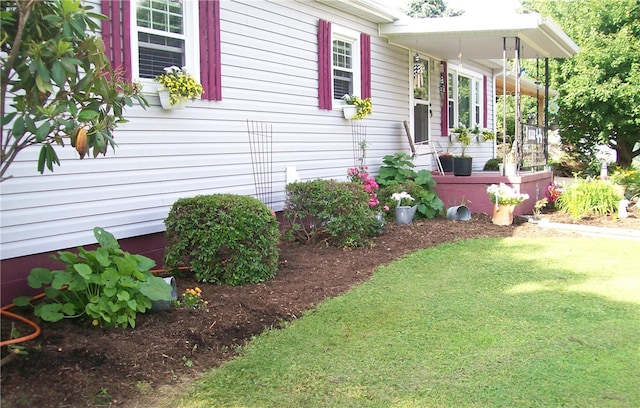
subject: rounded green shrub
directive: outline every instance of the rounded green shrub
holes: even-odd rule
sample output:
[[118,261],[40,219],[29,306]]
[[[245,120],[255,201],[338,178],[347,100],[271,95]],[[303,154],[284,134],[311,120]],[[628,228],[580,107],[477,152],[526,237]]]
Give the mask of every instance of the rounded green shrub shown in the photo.
[[197,280],[204,282],[238,285],[265,281],[273,277],[277,271],[279,230],[276,218],[268,207],[257,199],[251,197],[231,194],[213,194],[179,199],[174,204],[165,221],[166,229],[165,269],[170,270],[180,266],[191,266]]
[[499,166],[503,161],[501,157],[497,157],[499,158],[493,158],[488,160],[485,164],[483,168],[483,171],[497,171],[499,170]]
[[373,212],[368,205],[369,197],[360,184],[349,182],[340,182],[333,180],[319,180],[291,183],[286,186],[287,196],[284,212],[284,218],[287,224],[287,233],[300,242],[316,243],[324,240],[333,245],[341,247],[356,247],[369,245],[371,237],[375,235],[378,228]]

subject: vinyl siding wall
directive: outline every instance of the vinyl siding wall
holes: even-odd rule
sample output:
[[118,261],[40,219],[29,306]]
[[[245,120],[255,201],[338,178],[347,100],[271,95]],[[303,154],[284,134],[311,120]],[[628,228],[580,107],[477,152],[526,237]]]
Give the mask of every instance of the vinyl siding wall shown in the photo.
[[240,1],[222,0],[221,8],[222,101],[195,101],[184,110],[167,111],[160,108],[157,94],[146,95],[152,106],[146,110],[136,106],[125,111],[129,122],[116,129],[117,149],[104,157],[79,159],[71,148],[57,149],[62,165],[43,175],[36,172],[37,148],[22,152],[10,169],[14,177],[0,185],[1,224],[0,229],[1,260],[93,243],[92,227],[101,226],[120,239],[165,231],[163,221],[175,200],[182,197],[216,193],[255,194],[250,148],[246,120],[267,122],[273,128],[273,209],[281,210],[285,197],[285,168],[295,167],[301,179],[329,178],[346,179],[346,168],[354,165],[351,127],[335,102],[333,111],[318,110],[317,87],[317,21],[321,18],[341,26],[371,35],[372,95],[374,113],[363,121],[367,135],[367,163],[375,173],[385,154],[409,150],[401,123],[410,116],[409,74],[411,69],[408,51],[389,45],[377,35],[377,25],[319,3],[306,1]]

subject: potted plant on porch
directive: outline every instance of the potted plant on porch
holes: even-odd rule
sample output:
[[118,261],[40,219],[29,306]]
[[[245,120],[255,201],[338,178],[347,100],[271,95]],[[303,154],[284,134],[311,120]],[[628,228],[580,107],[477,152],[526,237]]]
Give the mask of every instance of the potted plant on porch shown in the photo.
[[471,137],[470,130],[462,124],[453,130],[457,141],[461,147],[461,154],[453,157],[453,170],[455,176],[470,176],[472,172],[472,157],[466,155],[466,149],[471,143]]

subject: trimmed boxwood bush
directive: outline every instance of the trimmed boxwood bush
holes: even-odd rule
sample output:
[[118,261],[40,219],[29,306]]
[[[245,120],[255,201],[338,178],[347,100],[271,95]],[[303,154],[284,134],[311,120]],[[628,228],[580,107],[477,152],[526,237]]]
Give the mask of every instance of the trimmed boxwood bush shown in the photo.
[[165,221],[166,230],[165,269],[170,270],[180,266],[191,266],[197,280],[204,282],[238,285],[265,281],[273,277],[277,270],[279,230],[277,220],[269,208],[258,200],[252,197],[228,194],[214,194],[179,199],[175,202]]
[[287,196],[284,212],[284,218],[287,223],[287,233],[291,234],[295,240],[307,243],[316,243],[324,240],[333,245],[341,247],[356,247],[369,245],[378,228],[373,212],[368,205],[369,197],[362,187],[357,183],[318,179],[317,180],[293,183],[288,184],[286,188]]

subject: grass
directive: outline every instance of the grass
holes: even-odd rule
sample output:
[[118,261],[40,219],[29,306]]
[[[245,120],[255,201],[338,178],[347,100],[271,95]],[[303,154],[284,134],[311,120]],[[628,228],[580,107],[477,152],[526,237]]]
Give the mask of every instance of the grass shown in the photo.
[[343,296],[329,300],[282,330],[269,331],[253,340],[240,357],[210,372],[181,395],[163,403],[186,408],[207,407],[640,407],[639,369],[640,365],[640,282],[636,254],[640,252],[640,243],[601,239],[548,239],[535,241],[511,238],[463,241],[422,250],[378,270],[372,279]]

